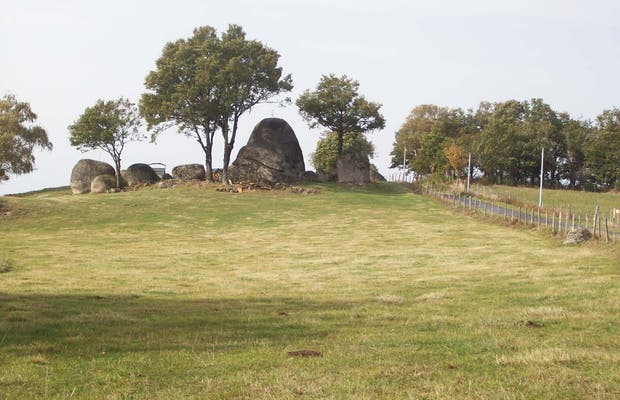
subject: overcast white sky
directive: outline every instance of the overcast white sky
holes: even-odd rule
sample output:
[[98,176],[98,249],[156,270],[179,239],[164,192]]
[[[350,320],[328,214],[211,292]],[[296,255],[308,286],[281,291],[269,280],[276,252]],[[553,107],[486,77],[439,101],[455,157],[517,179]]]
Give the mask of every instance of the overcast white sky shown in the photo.
[[[294,82],[293,100],[305,89],[314,88],[323,73],[345,74],[359,81],[361,94],[383,105],[382,112],[388,121],[385,130],[368,135],[377,148],[374,161],[382,173],[389,174],[389,155],[396,132],[413,106],[429,103],[452,107],[475,108],[479,102],[541,97],[559,111],[569,112],[573,117],[593,118],[605,109],[620,106],[620,2],[611,0],[520,0],[514,1],[468,0],[349,0],[224,0],[214,1],[196,0],[156,1],[0,0],[0,97],[8,92],[29,103],[55,146],[52,152],[36,152],[36,171],[0,183],[0,195],[69,184],[71,168],[82,157],[112,162],[104,152],[81,153],[69,145],[67,127],[98,99],[113,99],[123,96],[137,102],[144,89],[143,82],[166,42],[190,36],[194,27],[210,25],[222,32],[231,22],[243,26],[249,38],[257,39],[280,52],[284,72],[292,74]],[[203,161],[203,153],[195,142],[170,130],[155,143],[130,144],[124,151],[123,167],[136,162],[164,162],[170,170],[174,165]],[[254,125],[264,117],[277,116],[286,119],[295,130],[306,158],[307,169],[311,169],[309,159],[321,132],[307,128],[294,105],[284,108],[263,104],[243,118],[234,155],[247,140]],[[215,167],[221,166],[221,140],[216,140]]]

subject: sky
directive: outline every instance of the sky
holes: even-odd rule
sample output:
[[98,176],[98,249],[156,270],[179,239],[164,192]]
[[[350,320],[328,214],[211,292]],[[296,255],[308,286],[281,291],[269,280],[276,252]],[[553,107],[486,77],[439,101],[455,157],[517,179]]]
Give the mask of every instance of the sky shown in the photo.
[[[306,89],[314,89],[323,74],[347,75],[360,83],[360,93],[369,100],[382,104],[381,112],[387,120],[385,129],[367,134],[376,147],[374,162],[384,175],[390,175],[390,155],[396,132],[414,106],[425,104],[474,109],[482,101],[542,98],[557,111],[566,112],[576,118],[593,119],[605,109],[620,107],[620,2],[611,0],[494,0],[311,0],[195,0],[158,1],[0,0],[0,97],[9,93],[30,104],[54,146],[53,151],[36,151],[35,171],[0,183],[0,195],[68,185],[72,168],[80,158],[93,158],[113,164],[109,156],[101,151],[81,152],[69,145],[68,126],[99,99],[108,100],[125,97],[136,103],[145,91],[144,80],[167,42],[190,37],[195,27],[209,25],[222,32],[231,24],[242,25],[249,39],[256,39],[279,52],[284,74],[292,74],[294,89],[289,96],[294,100]],[[156,142],[130,143],[123,152],[123,168],[135,163],[165,163],[169,171],[178,164],[203,163],[203,152],[197,143],[172,129],[160,135]],[[282,117],[293,127],[305,156],[307,169],[313,169],[309,158],[321,136],[321,129],[309,129],[294,104],[286,107],[266,103],[258,106],[242,118],[233,157],[246,142],[254,126],[264,117]],[[223,139],[215,139],[214,167],[221,167]]]

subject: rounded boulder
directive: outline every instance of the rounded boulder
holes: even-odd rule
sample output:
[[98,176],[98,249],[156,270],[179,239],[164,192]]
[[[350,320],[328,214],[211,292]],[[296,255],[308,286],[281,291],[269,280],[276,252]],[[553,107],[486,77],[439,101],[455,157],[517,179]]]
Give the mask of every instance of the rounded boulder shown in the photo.
[[82,194],[90,192],[92,182],[97,176],[104,175],[110,175],[115,176],[115,171],[113,167],[105,162],[89,159],[80,159],[72,169],[70,186],[73,194]]
[[206,176],[205,169],[203,165],[199,164],[186,164],[177,166],[172,169],[172,176],[177,179],[184,181],[189,180],[204,180]]
[[240,149],[237,158],[232,164],[230,172],[231,179],[236,182],[273,183],[293,183],[300,179],[305,170],[303,155],[296,136],[292,128],[285,120],[278,118],[267,118],[258,123],[254,129],[246,145]]
[[116,176],[112,175],[106,175],[99,175],[93,179],[91,183],[90,192],[93,193],[106,193],[112,189],[116,188]]
[[159,181],[160,179],[156,172],[154,171],[152,167],[147,164],[137,163],[130,166],[123,172],[122,176],[126,183],[130,187],[141,185],[149,185]]

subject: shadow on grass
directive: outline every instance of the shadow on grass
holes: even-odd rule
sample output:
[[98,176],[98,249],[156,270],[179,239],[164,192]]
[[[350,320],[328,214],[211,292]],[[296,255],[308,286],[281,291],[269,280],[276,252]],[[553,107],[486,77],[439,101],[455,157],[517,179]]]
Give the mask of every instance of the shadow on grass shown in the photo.
[[355,305],[349,302],[310,301],[288,298],[198,299],[165,299],[166,292],[154,297],[127,296],[49,295],[30,295],[20,296],[0,293],[0,353],[19,355],[34,355],[42,353],[60,353],[64,356],[88,355],[97,352],[129,352],[155,350],[180,350],[184,349],[218,351],[230,351],[246,349],[256,343],[285,347],[290,344],[311,342],[329,335],[342,324],[349,322],[343,316]]

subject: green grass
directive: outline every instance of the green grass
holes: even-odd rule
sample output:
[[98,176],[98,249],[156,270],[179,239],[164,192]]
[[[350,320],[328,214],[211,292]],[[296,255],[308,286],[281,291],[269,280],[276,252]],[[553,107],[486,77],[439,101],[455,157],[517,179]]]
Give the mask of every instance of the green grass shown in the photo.
[[[620,383],[620,256],[616,248],[595,243],[563,248],[556,239],[531,231],[483,221],[457,213],[432,200],[413,194],[400,185],[385,184],[362,188],[325,185],[317,195],[298,195],[284,192],[220,193],[211,188],[183,187],[112,194],[72,196],[67,189],[3,199],[11,213],[0,217],[0,259],[10,260],[12,269],[0,275],[0,398],[168,399],[172,398],[315,399],[474,398],[618,398]],[[287,352],[305,349],[319,351],[322,357],[288,357]]]

